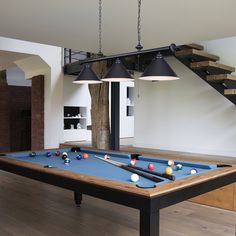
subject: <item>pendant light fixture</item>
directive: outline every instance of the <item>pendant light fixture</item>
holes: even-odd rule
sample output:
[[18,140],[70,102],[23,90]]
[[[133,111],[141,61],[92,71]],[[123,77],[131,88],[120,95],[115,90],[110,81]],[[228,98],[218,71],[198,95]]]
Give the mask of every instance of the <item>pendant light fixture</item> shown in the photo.
[[[90,65],[91,64],[86,63],[83,68],[82,70],[76,79],[76,80],[73,81],[73,83],[84,84],[95,84],[102,83],[102,82],[98,77],[94,71],[92,69]],[[101,33],[101,28],[102,10],[102,0],[99,0],[99,36],[99,49],[98,56],[101,57],[103,56],[101,49],[102,49],[102,45],[101,38],[102,38]]]
[[179,79],[175,72],[174,72],[168,64],[164,59],[160,52],[157,55],[145,70],[141,77],[139,79],[143,80],[154,81],[164,81],[175,80]]
[[119,58],[116,58],[115,62],[113,64],[102,79],[102,81],[107,82],[117,82],[132,81],[134,80],[127,70],[126,69]]
[[[175,73],[167,63],[164,59],[160,52],[158,53],[156,57],[147,67],[142,75],[139,79],[143,80],[154,81],[161,81],[174,80],[179,79],[177,75]],[[139,51],[143,48],[141,44],[141,0],[138,0],[138,22],[137,26],[138,38],[138,44],[135,48]]]
[[90,64],[88,63],[86,63],[78,76],[73,82],[73,83],[82,84],[95,84],[102,83],[102,82],[91,68]]
[[[110,82],[115,82],[132,81],[134,80],[130,74],[126,69],[119,58],[124,58],[130,56],[137,56],[138,70],[141,71],[140,55],[153,52],[157,53],[156,57],[152,60],[151,64],[148,65],[139,79],[143,80],[154,81],[162,81],[175,80],[179,79],[175,72],[171,68],[168,64],[163,57],[160,52],[168,49],[167,48],[167,47],[157,49],[141,50],[144,48],[141,44],[141,0],[138,0],[138,12],[137,29],[138,43],[136,47],[137,52],[126,53],[117,55],[109,56],[103,56],[101,49],[102,47],[102,0],[99,0],[99,48],[98,57],[94,59],[86,59],[79,64],[81,65],[85,64],[85,65],[81,72],[74,82],[75,83],[95,83],[95,84],[103,82],[101,81]],[[97,76],[92,70],[89,63],[97,62],[102,61],[106,61],[109,60],[114,60],[113,64],[102,79],[100,80]],[[177,47],[173,44],[168,47],[171,53],[174,53]]]

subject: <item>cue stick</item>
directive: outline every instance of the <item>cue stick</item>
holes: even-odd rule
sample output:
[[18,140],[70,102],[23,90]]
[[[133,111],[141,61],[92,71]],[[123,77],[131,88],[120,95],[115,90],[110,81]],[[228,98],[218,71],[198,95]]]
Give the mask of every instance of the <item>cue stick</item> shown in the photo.
[[[124,164],[126,163],[119,162],[112,160],[112,162],[117,164],[120,165],[124,165],[137,170],[148,173],[154,175],[168,179],[172,181],[176,180],[175,179],[175,176],[174,175],[170,175],[165,173],[162,173],[154,171],[147,170],[140,167],[135,166],[128,164]],[[106,159],[102,158],[102,160],[107,161]],[[101,158],[100,156],[99,158]]]
[[150,175],[152,174],[145,173],[139,170],[137,170],[123,163],[121,163],[111,160],[105,159],[101,157],[94,155],[94,157],[98,159],[106,162],[121,168],[128,171],[139,175],[145,178],[153,181],[157,183],[160,182],[164,181],[163,180],[157,177]]
[[175,180],[175,176],[174,175],[170,175],[165,173],[156,172],[156,171],[147,170],[143,168],[135,166],[132,166],[130,163],[128,166],[135,169],[148,173],[161,177],[174,181]]

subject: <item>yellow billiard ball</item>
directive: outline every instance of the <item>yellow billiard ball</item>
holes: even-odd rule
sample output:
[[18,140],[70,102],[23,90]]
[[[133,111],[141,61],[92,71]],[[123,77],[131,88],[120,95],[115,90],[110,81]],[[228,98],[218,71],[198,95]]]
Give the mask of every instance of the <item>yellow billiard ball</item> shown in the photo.
[[171,175],[173,173],[173,169],[171,167],[167,167],[165,170],[165,173],[169,175]]

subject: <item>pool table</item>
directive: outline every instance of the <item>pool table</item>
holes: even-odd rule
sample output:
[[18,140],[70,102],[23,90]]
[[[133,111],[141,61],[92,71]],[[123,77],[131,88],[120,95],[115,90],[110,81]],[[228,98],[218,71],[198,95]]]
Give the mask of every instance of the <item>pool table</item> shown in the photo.
[[[162,177],[158,177],[158,181],[154,181],[141,176],[137,182],[130,181],[131,172],[99,159],[97,157],[103,158],[105,154],[110,156],[110,160],[126,164],[130,164],[130,160],[134,158],[137,160],[136,166],[146,169],[149,163],[153,163],[157,172],[164,173],[168,163],[167,159],[113,151],[95,150],[87,148],[75,147],[55,150],[41,150],[35,151],[36,156],[30,156],[31,151],[0,154],[0,169],[64,188],[74,191],[75,203],[80,206],[82,199],[82,194],[86,194],[95,197],[127,206],[140,210],[140,236],[159,236],[159,214],[161,209],[207,192],[235,182],[236,178],[236,166],[216,165],[176,160],[172,175],[175,177],[175,181]],[[55,156],[55,151],[67,152],[70,163],[65,164],[61,156]],[[84,153],[88,154],[90,158],[78,160],[77,156],[85,154]],[[196,169],[197,173],[193,175],[189,174],[191,169]],[[176,164],[180,164],[184,167],[180,170],[176,169]],[[46,154],[48,152],[52,154],[49,158]]]

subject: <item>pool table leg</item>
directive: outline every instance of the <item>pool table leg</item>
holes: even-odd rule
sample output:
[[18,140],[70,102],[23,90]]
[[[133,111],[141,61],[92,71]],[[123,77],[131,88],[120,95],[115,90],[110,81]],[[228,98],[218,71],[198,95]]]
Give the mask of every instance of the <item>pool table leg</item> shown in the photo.
[[74,199],[76,206],[80,207],[79,206],[81,205],[82,199],[82,193],[77,191],[74,191]]
[[159,209],[158,209],[154,211],[140,210],[140,236],[159,236]]

